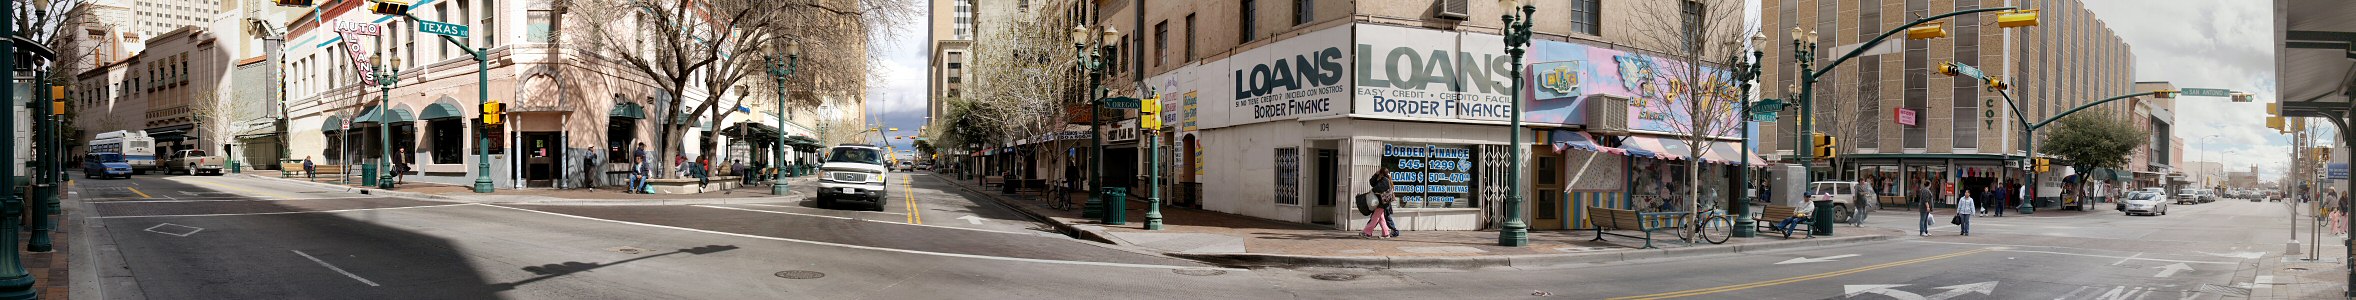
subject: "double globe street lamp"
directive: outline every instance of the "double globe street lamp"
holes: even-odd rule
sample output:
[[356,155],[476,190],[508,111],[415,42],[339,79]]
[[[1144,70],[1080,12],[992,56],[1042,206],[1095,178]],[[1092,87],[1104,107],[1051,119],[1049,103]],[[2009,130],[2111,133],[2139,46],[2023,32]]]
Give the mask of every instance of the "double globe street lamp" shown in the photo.
[[391,132],[393,112],[389,106],[390,90],[396,86],[398,79],[398,72],[396,68],[403,60],[398,56],[389,58],[390,63],[386,64],[387,58],[381,55],[370,56],[370,64],[377,66],[381,96],[379,104],[375,110],[380,134],[380,160],[377,164],[378,174],[369,174],[378,176],[378,187],[384,189],[391,189],[395,187],[393,180],[394,172],[390,167],[396,164],[392,161],[395,150],[391,138]]
[[[784,152],[786,135],[784,130],[786,111],[785,101],[786,97],[785,80],[797,69],[799,50],[798,43],[788,41],[782,51],[775,49],[774,44],[763,44],[763,52],[768,53],[765,59],[770,65],[768,72],[775,80],[777,97],[776,102],[777,137],[776,144],[773,148],[773,161],[772,165],[779,166],[781,171],[787,160]],[[778,172],[771,187],[772,195],[781,196],[785,195],[789,189],[787,180],[782,172]],[[777,59],[780,55],[784,56],[784,60]]]
[[[1107,202],[1101,194],[1103,187],[1101,166],[1103,162],[1103,148],[1101,120],[1105,92],[1102,88],[1101,79],[1104,72],[1118,57],[1108,54],[1114,52],[1119,41],[1117,30],[1108,26],[1101,31],[1100,38],[1092,39],[1090,35],[1091,31],[1084,25],[1075,25],[1068,33],[1075,49],[1076,67],[1088,73],[1088,82],[1090,87],[1082,98],[1088,102],[1089,108],[1086,118],[1089,122],[1091,145],[1088,168],[1088,199],[1083,208],[1083,218],[1102,218],[1104,224],[1113,225],[1125,224],[1124,202],[1120,201]],[[1095,47],[1090,47],[1093,41]]]

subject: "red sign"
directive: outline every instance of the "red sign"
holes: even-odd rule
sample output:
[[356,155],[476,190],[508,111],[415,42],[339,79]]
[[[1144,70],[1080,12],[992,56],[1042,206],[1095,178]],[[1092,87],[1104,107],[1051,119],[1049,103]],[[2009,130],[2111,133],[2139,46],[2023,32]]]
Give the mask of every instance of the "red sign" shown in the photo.
[[1894,108],[1894,118],[1896,123],[1907,126],[1918,126],[1917,113],[1915,110],[1908,108]]

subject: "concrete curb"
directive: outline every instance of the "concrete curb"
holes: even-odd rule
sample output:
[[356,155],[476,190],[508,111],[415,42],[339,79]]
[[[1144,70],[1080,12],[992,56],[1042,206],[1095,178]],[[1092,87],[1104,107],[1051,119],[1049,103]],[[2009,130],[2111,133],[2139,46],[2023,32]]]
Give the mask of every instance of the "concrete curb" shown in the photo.
[[[594,206],[643,206],[688,205],[767,203],[801,200],[807,198],[807,192],[792,190],[784,197],[697,199],[651,199],[643,200],[631,199],[587,200],[523,195],[463,196],[456,196],[362,188],[247,174],[249,177],[319,186],[331,189],[340,189],[345,193],[387,196],[438,202],[459,203],[543,205]],[[509,198],[511,199],[482,199],[487,197]]]
[[1663,249],[1639,249],[1586,253],[1511,255],[1453,256],[1318,256],[1275,254],[1229,253],[1212,254],[1166,253],[1166,255],[1200,261],[1225,267],[1244,268],[1292,268],[1315,267],[1346,268],[1442,269],[1516,268],[1525,269],[1565,268],[1592,264],[1666,258],[1729,254],[1890,240],[1893,236],[1881,235],[1861,235],[1799,240],[1766,242],[1736,245],[1718,245]]

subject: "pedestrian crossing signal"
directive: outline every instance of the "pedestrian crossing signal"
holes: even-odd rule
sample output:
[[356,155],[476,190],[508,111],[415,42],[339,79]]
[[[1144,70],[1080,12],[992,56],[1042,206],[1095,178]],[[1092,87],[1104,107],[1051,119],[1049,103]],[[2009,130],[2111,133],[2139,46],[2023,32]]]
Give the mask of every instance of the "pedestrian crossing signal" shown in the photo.
[[375,14],[388,15],[407,15],[410,8],[410,4],[406,2],[387,0],[378,0],[369,4],[368,9]]
[[2044,173],[2050,171],[2050,159],[2046,158],[2032,158],[2033,166],[2033,172],[2040,173]]
[[501,120],[500,117],[504,110],[504,106],[503,103],[493,101],[483,103],[481,111],[482,113],[481,118],[484,124],[500,124]]
[[1836,150],[1838,145],[1837,138],[1828,134],[1820,133],[1814,133],[1813,136],[1815,144],[1811,150],[1816,157],[1829,158],[1833,158],[1838,155]]

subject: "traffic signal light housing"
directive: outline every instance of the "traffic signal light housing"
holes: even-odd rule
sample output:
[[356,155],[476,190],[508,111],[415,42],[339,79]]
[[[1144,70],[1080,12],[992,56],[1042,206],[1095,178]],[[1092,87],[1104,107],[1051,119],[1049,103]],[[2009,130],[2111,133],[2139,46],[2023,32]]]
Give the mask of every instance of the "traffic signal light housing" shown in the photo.
[[1837,138],[1831,135],[1822,133],[1813,133],[1814,145],[1812,150],[1815,157],[1828,158],[1833,158],[1837,156],[1838,143]]
[[2159,91],[2154,91],[2153,97],[2159,99],[2171,99],[2175,98],[2180,91],[2174,90],[2163,90]]
[[2270,116],[2266,118],[2266,126],[2279,132],[2285,131],[2285,121],[2284,117],[2276,116]]
[[1944,26],[1944,22],[1934,22],[1916,26],[1908,29],[1906,34],[1908,39],[1915,40],[1933,39],[1947,37],[1948,33]]
[[1159,97],[1152,97],[1154,98],[1144,99],[1139,111],[1139,123],[1142,128],[1149,130],[1158,130],[1162,125],[1159,116],[1161,109]]
[[[1943,75],[1950,76],[1961,76],[1960,71],[1952,64],[1938,64],[1938,73]],[[1910,35],[1912,34],[1910,29]]]
[[308,7],[314,5],[314,1],[310,0],[273,0],[274,3],[279,6],[298,7]]
[[2050,171],[2050,159],[2046,158],[2034,158],[2032,161],[2032,171],[2038,173],[2042,173]]
[[372,13],[384,15],[407,15],[411,5],[407,2],[394,0],[375,0],[368,4],[368,8]]
[[2032,9],[2021,9],[2004,12],[1999,14],[1997,20],[1997,25],[2001,28],[2015,28],[2035,26],[2039,26],[2039,16],[2040,10]]
[[504,110],[504,104],[500,102],[492,101],[483,103],[480,117],[484,124],[501,124],[500,117]]

